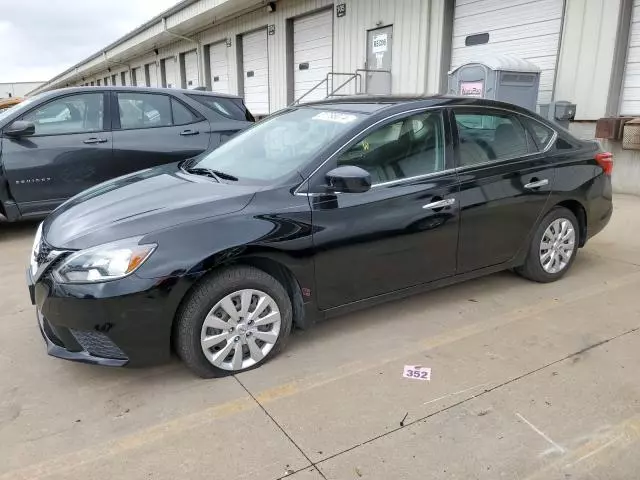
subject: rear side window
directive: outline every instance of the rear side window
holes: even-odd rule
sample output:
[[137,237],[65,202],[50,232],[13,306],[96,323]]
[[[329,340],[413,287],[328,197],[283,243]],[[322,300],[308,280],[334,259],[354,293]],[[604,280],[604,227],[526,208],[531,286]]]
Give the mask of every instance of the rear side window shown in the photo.
[[530,152],[527,139],[527,133],[516,115],[507,113],[489,112],[485,113],[477,111],[471,112],[467,110],[454,110],[459,139],[458,154],[458,165],[463,167],[493,161],[510,159],[525,155]]
[[550,128],[532,119],[525,119],[528,124],[530,130],[533,135],[538,146],[540,150],[544,150],[548,145],[554,134],[554,131]]
[[172,125],[171,113],[170,98],[164,95],[141,93],[128,93],[117,93],[120,123],[122,129],[135,129],[168,126]]
[[240,99],[234,99],[223,97],[218,97],[206,95],[198,95],[188,94],[187,96],[203,105],[218,114],[225,118],[242,121],[256,121],[252,115],[246,108]]
[[173,118],[173,125],[183,125],[197,122],[198,119],[193,112],[180,102],[172,98],[171,102],[172,106]]

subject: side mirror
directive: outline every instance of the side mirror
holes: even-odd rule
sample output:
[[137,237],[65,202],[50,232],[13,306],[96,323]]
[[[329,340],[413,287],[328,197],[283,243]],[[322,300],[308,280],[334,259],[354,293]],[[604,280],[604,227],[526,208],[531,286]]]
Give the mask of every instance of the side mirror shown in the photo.
[[371,189],[371,175],[365,170],[356,166],[341,166],[329,171],[326,175],[328,189],[332,192],[349,193],[362,193]]
[[17,138],[19,137],[33,135],[35,132],[35,123],[27,121],[19,121],[15,121],[4,129],[3,133],[8,136]]

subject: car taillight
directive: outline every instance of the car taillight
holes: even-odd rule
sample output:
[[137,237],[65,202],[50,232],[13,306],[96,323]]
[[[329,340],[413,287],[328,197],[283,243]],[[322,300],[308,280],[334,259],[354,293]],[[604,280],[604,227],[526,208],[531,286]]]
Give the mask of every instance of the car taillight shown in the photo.
[[612,174],[613,166],[613,157],[612,153],[608,152],[602,152],[604,153],[599,153],[595,155],[595,159],[598,164],[602,167],[605,174],[609,176]]

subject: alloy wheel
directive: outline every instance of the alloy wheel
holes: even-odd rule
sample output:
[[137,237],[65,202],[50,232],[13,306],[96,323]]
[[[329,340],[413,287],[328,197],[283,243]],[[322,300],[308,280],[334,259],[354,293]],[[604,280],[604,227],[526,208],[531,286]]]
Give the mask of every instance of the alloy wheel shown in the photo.
[[229,294],[216,303],[206,316],[202,326],[200,343],[203,352],[208,361],[218,368],[230,371],[240,371],[260,363],[272,349],[279,337],[281,324],[281,315],[275,300],[265,292],[253,289],[242,289]]
[[572,222],[565,218],[556,218],[546,229],[542,237],[539,250],[539,256],[540,262],[546,273],[553,274],[557,274],[567,267],[575,250],[575,244],[576,236],[574,227]]

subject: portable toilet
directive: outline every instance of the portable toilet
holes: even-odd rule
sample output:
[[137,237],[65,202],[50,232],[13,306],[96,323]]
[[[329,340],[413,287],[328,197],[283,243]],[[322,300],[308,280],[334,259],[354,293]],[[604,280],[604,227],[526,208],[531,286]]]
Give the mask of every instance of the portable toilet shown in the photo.
[[535,111],[537,102],[540,77],[540,68],[529,61],[510,55],[501,55],[497,56],[486,57],[481,61],[466,63],[450,71],[448,75],[448,93],[455,95],[491,99],[507,102]]

